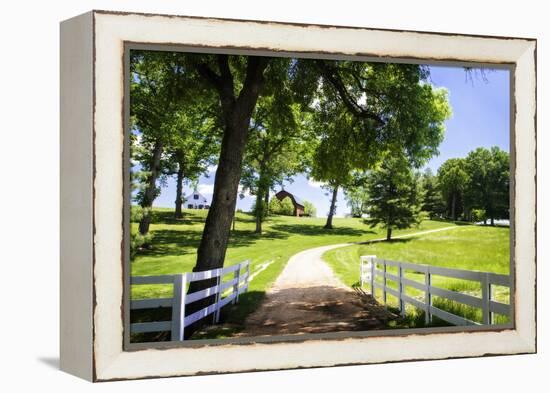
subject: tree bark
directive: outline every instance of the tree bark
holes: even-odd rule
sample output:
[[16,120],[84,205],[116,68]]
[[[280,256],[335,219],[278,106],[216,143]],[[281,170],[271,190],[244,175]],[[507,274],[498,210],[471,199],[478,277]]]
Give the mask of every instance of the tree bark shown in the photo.
[[261,194],[259,188],[256,197],[256,209],[255,207],[256,222],[255,233],[260,234],[262,233],[262,223],[264,211],[264,205],[263,207],[264,199],[262,194]]
[[223,117],[225,124],[217,170],[215,178],[212,202],[206,220],[200,244],[197,251],[197,262],[194,271],[203,271],[223,266],[232,221],[234,214],[242,166],[242,161],[249,129],[251,116],[256,104],[264,80],[263,73],[268,64],[266,59],[258,57],[249,57],[244,84],[238,97],[234,96],[233,78],[230,72],[226,56],[218,56],[220,71],[218,89],[222,105]]
[[144,193],[143,199],[140,206],[145,210],[144,214],[139,224],[139,233],[142,235],[148,234],[151,221],[151,212],[150,210],[156,197],[156,182],[160,173],[160,163],[163,150],[163,143],[159,140],[154,144],[153,153],[151,158],[150,173]]
[[265,159],[260,162],[258,185],[256,200],[256,224],[255,233],[260,234],[262,233],[262,223],[264,219],[266,214],[267,204],[265,200],[268,195],[268,189],[267,182],[265,174]]
[[182,197],[183,185],[184,176],[183,165],[179,162],[178,167],[176,185],[175,213],[174,214],[175,218],[182,218],[182,205],[183,201]]
[[339,186],[337,185],[336,185],[333,190],[331,201],[331,204],[328,217],[327,218],[326,225],[325,223],[324,229],[332,229],[333,227],[332,223],[334,214],[335,212],[335,208],[338,190]]
[[391,240],[392,230],[392,229],[391,225],[388,225],[387,228],[387,233],[386,240],[389,241]]
[[[212,202],[205,223],[201,240],[197,252],[197,261],[193,271],[198,272],[223,267],[232,222],[234,217],[239,183],[241,174],[242,162],[252,113],[256,105],[264,80],[263,73],[268,63],[267,59],[259,57],[249,57],[245,80],[238,97],[234,96],[234,84],[228,62],[228,57],[224,55],[218,55],[220,75],[214,75],[205,67],[199,68],[199,72],[218,90],[222,107],[224,127],[219,160],[215,178]],[[216,285],[216,279],[191,282],[187,293],[190,293]],[[186,309],[187,315],[199,310],[214,302],[214,296],[192,303]],[[186,329],[186,337],[189,337],[206,321],[202,320]]]

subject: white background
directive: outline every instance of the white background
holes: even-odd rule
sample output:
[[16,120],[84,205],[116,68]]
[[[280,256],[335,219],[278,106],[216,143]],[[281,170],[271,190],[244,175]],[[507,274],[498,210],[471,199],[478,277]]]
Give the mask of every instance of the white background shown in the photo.
[[[0,389],[4,392],[38,389],[70,391],[132,392],[170,390],[182,392],[203,391],[331,391],[354,390],[386,392],[476,391],[499,392],[548,389],[550,368],[549,345],[545,333],[548,329],[548,292],[546,285],[549,230],[548,211],[544,196],[548,188],[547,168],[549,164],[547,126],[549,81],[545,71],[550,65],[549,11],[535,1],[494,2],[486,1],[361,1],[341,0],[328,2],[299,0],[251,1],[222,0],[180,1],[159,0],[139,1],[20,1],[4,2],[0,14],[0,348]],[[346,367],[107,383],[93,385],[58,371],[58,364],[59,148],[59,22],[92,9],[99,9],[358,26],[443,32],[532,37],[538,38],[538,201],[538,333],[539,355],[531,355]]]

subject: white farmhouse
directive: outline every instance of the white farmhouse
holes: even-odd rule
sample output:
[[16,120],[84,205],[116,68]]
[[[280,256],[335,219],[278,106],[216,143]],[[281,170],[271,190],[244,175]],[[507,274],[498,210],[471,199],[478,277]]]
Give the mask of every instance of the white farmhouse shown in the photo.
[[189,209],[209,209],[209,204],[207,199],[201,194],[196,190],[193,193],[185,197],[184,206]]

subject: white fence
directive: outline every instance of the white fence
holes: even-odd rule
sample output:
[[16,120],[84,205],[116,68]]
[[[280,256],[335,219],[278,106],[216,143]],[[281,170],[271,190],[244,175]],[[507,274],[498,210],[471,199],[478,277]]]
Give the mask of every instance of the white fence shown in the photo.
[[[140,300],[131,300],[130,305],[131,310],[156,308],[161,307],[172,307],[172,321],[134,323],[130,324],[130,333],[137,333],[171,331],[171,341],[183,341],[185,327],[214,313],[214,322],[218,323],[221,308],[230,303],[237,303],[239,295],[247,291],[248,287],[250,271],[250,263],[248,260],[232,266],[205,271],[172,275],[148,276],[137,276],[131,277],[131,285],[166,284],[173,284],[173,298],[146,299]],[[185,311],[186,305],[208,297],[216,295],[215,303],[186,316]],[[206,280],[206,279],[217,278],[216,285],[187,295],[187,284],[195,281]],[[224,276],[233,272],[233,278],[223,283]]]
[[[373,298],[377,287],[382,290],[383,302],[387,305],[387,293],[394,295],[398,299],[400,312],[404,317],[406,303],[411,304],[424,311],[426,316],[426,323],[430,323],[433,315],[452,324],[461,326],[468,325],[478,325],[478,323],[433,306],[432,295],[477,308],[482,309],[482,324],[489,325],[494,323],[494,313],[511,317],[511,305],[498,302],[492,299],[492,286],[501,286],[510,288],[510,276],[495,273],[452,269],[433,266],[391,261],[378,258],[374,255],[360,256],[360,283],[362,288],[365,282],[369,282]],[[482,294],[481,298],[463,293],[432,286],[432,279],[433,275],[480,282]],[[411,287],[424,292],[424,302],[405,293],[406,287]],[[405,271],[424,274],[424,282],[417,281],[405,277]],[[388,266],[397,268],[397,275],[388,272]],[[397,290],[387,285],[388,280],[392,281],[397,285]],[[377,276],[382,278],[381,284],[376,281]]]

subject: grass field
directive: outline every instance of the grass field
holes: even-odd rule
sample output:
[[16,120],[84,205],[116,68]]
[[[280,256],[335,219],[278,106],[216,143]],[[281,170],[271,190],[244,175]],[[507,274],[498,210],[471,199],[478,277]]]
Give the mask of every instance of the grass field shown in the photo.
[[[510,254],[509,227],[463,225],[453,229],[402,239],[396,239],[390,242],[378,242],[366,245],[355,245],[328,251],[323,257],[342,281],[351,286],[359,285],[358,263],[360,255],[375,255],[380,258],[459,269],[485,271],[509,275],[509,260]],[[469,281],[434,276],[432,284],[438,287],[480,296],[481,290],[479,284]],[[475,321],[481,321],[481,310],[466,306],[440,298],[434,298],[434,305],[453,312]],[[407,306],[408,319],[404,323],[410,327],[424,326],[423,314],[415,310],[414,306]],[[507,288],[496,286],[493,293],[497,301],[509,303],[509,292]],[[409,287],[406,294],[423,298],[424,293]],[[424,278],[422,274],[406,273],[407,277],[418,281]],[[397,306],[397,300],[389,294],[390,306]],[[502,323],[508,320],[504,317],[497,316],[496,321]],[[435,320],[434,325],[443,325],[442,321]],[[388,272],[396,273],[395,269],[388,268]],[[393,282],[388,281],[391,287],[397,288]],[[381,300],[381,292],[377,292],[377,298]]]
[[[249,259],[251,263],[251,274],[267,262],[273,262],[251,281],[248,292],[240,298],[239,304],[232,306],[231,313],[227,315],[226,322],[237,326],[242,323],[248,314],[257,308],[264,296],[265,292],[278,276],[291,256],[300,251],[319,246],[342,243],[365,241],[384,237],[384,230],[377,228],[372,229],[363,223],[362,219],[350,218],[334,218],[334,229],[330,230],[323,229],[325,218],[303,218],[276,216],[268,218],[264,225],[264,232],[261,236],[254,233],[254,217],[245,213],[238,213],[235,229],[231,234],[225,267]],[[207,212],[198,210],[184,210],[184,219],[173,219],[173,209],[155,208],[151,231],[154,236],[152,249],[138,252],[131,264],[131,275],[151,275],[172,274],[191,271],[196,261],[196,249],[200,240],[204,221]],[[136,299],[163,297],[171,297],[172,285],[141,285],[132,287],[131,298]],[[440,228],[456,225],[448,222],[425,221],[418,227],[394,232],[397,235]],[[133,321],[145,321],[149,318],[142,319],[137,312],[135,320],[133,315]],[[358,259],[356,259],[354,272],[357,276]],[[137,224],[132,224],[132,230],[137,230]],[[340,268],[338,274],[344,273]]]

